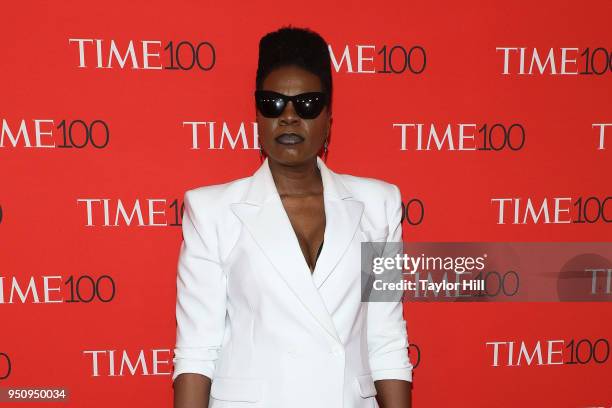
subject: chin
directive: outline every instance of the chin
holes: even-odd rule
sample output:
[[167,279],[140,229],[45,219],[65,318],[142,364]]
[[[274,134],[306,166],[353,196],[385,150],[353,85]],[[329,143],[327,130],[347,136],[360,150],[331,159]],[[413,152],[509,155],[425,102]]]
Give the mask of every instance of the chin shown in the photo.
[[311,155],[307,154],[300,149],[294,148],[281,148],[282,151],[278,151],[273,155],[269,155],[270,159],[280,163],[287,164],[297,164],[302,163],[311,159]]

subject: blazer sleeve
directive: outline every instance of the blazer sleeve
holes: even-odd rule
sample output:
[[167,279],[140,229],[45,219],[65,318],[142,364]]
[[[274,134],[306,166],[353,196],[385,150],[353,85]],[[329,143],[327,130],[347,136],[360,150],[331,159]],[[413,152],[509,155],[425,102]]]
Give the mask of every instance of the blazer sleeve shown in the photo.
[[[374,301],[368,303],[367,331],[369,358],[373,381],[388,379],[394,379],[412,381],[412,371],[413,367],[408,356],[408,341],[406,323],[403,317],[403,305],[401,300],[388,302]],[[402,242],[402,208],[401,195],[399,189],[396,185],[392,185],[392,190],[387,206],[387,217],[389,225],[389,234],[387,242]]]
[[216,228],[211,215],[206,213],[196,214],[193,209],[191,191],[187,191],[184,196],[184,211],[182,221],[183,240],[179,251],[177,279],[176,322],[176,344],[173,361],[174,365],[173,382],[180,373],[199,373],[212,379],[214,375],[215,363],[220,351],[224,335],[226,310],[226,276],[220,263]]

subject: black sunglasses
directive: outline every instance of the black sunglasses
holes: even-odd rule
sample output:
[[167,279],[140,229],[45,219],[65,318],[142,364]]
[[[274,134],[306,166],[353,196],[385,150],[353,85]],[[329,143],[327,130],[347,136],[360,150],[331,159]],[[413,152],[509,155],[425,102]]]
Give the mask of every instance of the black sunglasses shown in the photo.
[[269,118],[275,118],[281,115],[289,101],[293,102],[294,109],[299,116],[304,119],[315,119],[322,111],[328,102],[327,94],[323,92],[309,92],[291,96],[286,95],[272,91],[262,90],[255,91],[256,106],[263,116]]

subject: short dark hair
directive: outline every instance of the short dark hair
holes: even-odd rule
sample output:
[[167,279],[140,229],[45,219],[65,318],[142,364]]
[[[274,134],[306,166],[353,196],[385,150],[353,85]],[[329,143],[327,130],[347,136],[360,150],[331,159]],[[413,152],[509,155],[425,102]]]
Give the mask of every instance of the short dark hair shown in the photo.
[[328,93],[328,109],[331,110],[332,92],[331,60],[328,45],[321,35],[307,28],[300,28],[289,25],[264,35],[259,42],[259,55],[256,79],[256,90],[260,90],[267,75],[275,69],[284,66],[297,66],[318,76],[321,82],[323,92]]

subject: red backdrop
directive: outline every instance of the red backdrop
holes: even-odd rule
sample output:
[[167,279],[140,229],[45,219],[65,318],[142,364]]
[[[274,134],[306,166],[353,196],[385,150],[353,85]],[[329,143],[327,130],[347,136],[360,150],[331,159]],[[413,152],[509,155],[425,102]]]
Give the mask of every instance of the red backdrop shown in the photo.
[[[334,2],[314,0],[306,3],[266,2],[74,2],[25,1],[2,5],[0,15],[0,117],[2,127],[0,153],[0,388],[66,387],[70,399],[58,407],[171,406],[171,360],[175,337],[176,264],[181,237],[180,212],[184,190],[251,175],[259,165],[252,99],[259,37],[286,24],[310,27],[325,36],[334,57],[334,119],[327,164],[333,171],[383,179],[400,185],[408,216],[403,225],[405,241],[610,241],[612,211],[610,165],[612,146],[612,33],[610,25],[612,2],[601,0],[586,3],[550,1],[384,2]],[[408,303],[405,309],[414,364],[414,407],[466,406],[611,406],[612,372],[609,359],[612,313],[611,303],[446,303]],[[542,351],[543,361],[508,365],[508,352],[515,363],[520,348]],[[529,205],[549,212],[550,220],[525,216]],[[441,141],[439,147],[432,136],[432,127]],[[496,354],[491,342],[501,342]]]

